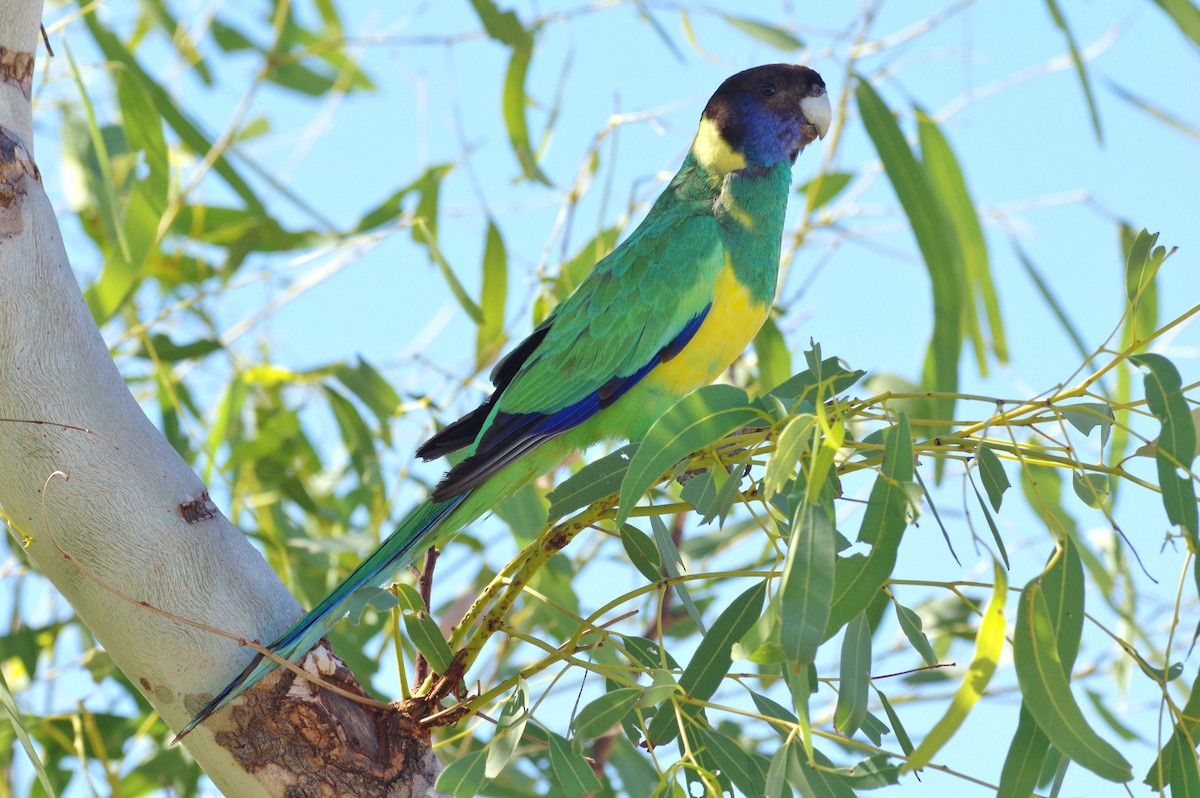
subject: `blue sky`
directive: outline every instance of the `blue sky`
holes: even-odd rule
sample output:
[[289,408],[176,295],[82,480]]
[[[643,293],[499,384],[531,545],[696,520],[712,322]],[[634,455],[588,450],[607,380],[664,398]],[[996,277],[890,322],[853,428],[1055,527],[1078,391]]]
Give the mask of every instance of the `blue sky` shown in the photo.
[[[720,12],[755,17],[788,28],[809,45],[802,58],[822,73],[834,97],[846,88],[846,59],[863,9],[855,4],[710,3],[688,15],[700,50],[687,41],[677,3],[646,4],[674,48],[631,6],[606,7],[544,25],[530,72],[529,92],[541,105],[528,113],[536,144],[561,81],[562,101],[542,164],[556,190],[513,181],[520,172],[499,119],[499,93],[508,53],[500,44],[469,35],[452,47],[434,40],[480,30],[468,2],[401,4],[381,1],[345,3],[344,22],[380,91],[353,95],[319,109],[269,87],[259,93],[254,111],[272,117],[273,134],[244,144],[245,151],[341,228],[435,162],[458,163],[443,187],[442,248],[464,283],[476,293],[487,207],[500,223],[510,255],[508,332],[516,339],[528,331],[538,269],[550,273],[599,229],[631,213],[636,222],[688,147],[703,102],[725,76],[747,66],[801,56],[775,50],[719,20]],[[1041,2],[960,3],[948,18],[918,36],[913,27],[947,5],[904,1],[882,5],[867,40],[888,45],[858,62],[911,133],[914,103],[943,120],[984,221],[1013,360],[984,380],[964,357],[963,390],[1016,398],[1042,393],[1075,371],[1079,358],[1015,257],[1014,240],[1038,266],[1090,347],[1099,345],[1117,325],[1125,302],[1115,219],[1162,232],[1160,242],[1181,248],[1160,276],[1161,318],[1172,318],[1200,302],[1195,263],[1200,247],[1195,201],[1199,142],[1136,109],[1112,92],[1114,82],[1200,128],[1200,54],[1152,3],[1062,4],[1088,62],[1104,131],[1104,145],[1096,143],[1077,76],[1063,60],[1067,45]],[[835,167],[857,176],[833,210],[834,223],[816,231],[803,249],[780,295],[794,299],[781,323],[794,343],[814,338],[853,367],[917,379],[931,327],[928,281],[908,229],[851,102]],[[268,337],[276,362],[298,370],[363,355],[413,394],[444,388],[446,377],[470,372],[475,332],[422,251],[397,232],[257,326],[244,345]],[[1007,739],[1016,703],[999,701],[980,709],[938,759],[995,782]],[[987,578],[987,564],[960,538],[961,569],[947,554],[934,525],[925,524],[909,532],[897,573],[926,579]],[[1170,600],[1181,557],[1178,549],[1159,550],[1168,524],[1153,503],[1118,507],[1120,519],[1160,587],[1142,586]],[[564,196],[596,135],[616,113],[646,117],[625,123],[600,150],[600,167],[567,236],[555,225]],[[235,59],[217,90],[202,96],[186,77],[173,87],[203,110],[208,129],[221,131],[248,79]],[[998,519],[1017,557],[1010,580],[1018,585],[1033,575],[1047,551],[1045,532],[1019,513]],[[1197,379],[1200,337],[1190,324],[1162,345],[1189,383]],[[231,323],[281,290],[285,277],[240,292],[221,309]],[[930,773],[888,795],[975,794],[966,783]],[[425,417],[397,425],[396,463],[406,463],[427,428]],[[826,162],[824,145],[814,144],[793,170],[799,186]],[[1127,706],[1142,723],[1155,723],[1155,704],[1134,683]],[[962,526],[960,483],[951,481],[942,500],[950,526]],[[1073,768],[1064,794],[1097,794],[1095,780]],[[569,6],[519,3],[513,6],[524,20]],[[1084,529],[1104,523],[1080,504],[1075,509]],[[38,156],[47,164],[55,146],[42,141]],[[84,278],[94,266],[84,258],[74,262]],[[288,212],[297,225],[312,223],[299,211]],[[57,201],[52,165],[46,181]],[[53,142],[52,124],[38,130]]]

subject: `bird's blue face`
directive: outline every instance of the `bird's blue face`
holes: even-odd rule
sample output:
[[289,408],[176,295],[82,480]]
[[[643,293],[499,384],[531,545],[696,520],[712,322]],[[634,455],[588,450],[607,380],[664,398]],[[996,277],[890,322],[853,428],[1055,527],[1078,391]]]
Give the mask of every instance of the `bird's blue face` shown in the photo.
[[827,133],[833,114],[822,78],[810,68],[788,64],[774,64],[749,69],[727,79],[709,101],[702,116],[701,133],[697,140],[697,156],[715,163],[721,172],[748,167],[769,167],[785,162],[793,162],[805,145]]

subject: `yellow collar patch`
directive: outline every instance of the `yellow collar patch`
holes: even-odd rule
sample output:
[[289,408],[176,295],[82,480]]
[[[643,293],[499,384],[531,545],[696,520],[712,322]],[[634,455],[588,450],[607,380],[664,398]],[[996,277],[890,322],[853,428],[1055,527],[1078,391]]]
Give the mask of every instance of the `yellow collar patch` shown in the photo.
[[701,119],[698,132],[691,149],[697,161],[715,177],[720,178],[732,171],[745,168],[747,164],[744,156],[730,148],[720,135],[714,122],[708,119]]

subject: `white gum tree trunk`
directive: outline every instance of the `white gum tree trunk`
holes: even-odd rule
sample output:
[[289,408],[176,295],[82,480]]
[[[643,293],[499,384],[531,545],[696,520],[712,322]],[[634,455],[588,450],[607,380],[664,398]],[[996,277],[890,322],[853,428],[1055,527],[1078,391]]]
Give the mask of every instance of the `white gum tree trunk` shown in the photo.
[[[0,502],[33,566],[61,592],[130,680],[175,730],[248,662],[252,652],[237,642],[177,620],[183,618],[248,639],[271,640],[302,612],[261,556],[211,502],[205,486],[146,417],[125,386],[81,295],[35,161],[30,98],[42,7],[41,0],[3,0],[0,13]],[[288,672],[268,679],[184,740],[187,747],[228,797],[426,795],[438,768],[426,737],[398,713],[365,707],[323,691],[295,691],[312,697],[285,697],[294,677]],[[353,685],[341,663],[334,680]]]

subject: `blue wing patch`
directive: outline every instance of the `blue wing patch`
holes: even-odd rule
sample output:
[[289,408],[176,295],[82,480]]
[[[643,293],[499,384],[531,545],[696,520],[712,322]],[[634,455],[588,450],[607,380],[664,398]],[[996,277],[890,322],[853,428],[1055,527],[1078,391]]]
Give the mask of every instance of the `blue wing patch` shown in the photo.
[[[432,494],[433,501],[444,501],[474,489],[500,470],[551,439],[579,425],[618,400],[656,367],[678,355],[694,336],[707,316],[711,304],[691,319],[677,335],[657,352],[647,363],[631,374],[613,377],[595,391],[576,402],[552,413],[498,413],[484,434],[474,454],[453,467],[435,488]],[[499,390],[484,405],[491,407],[498,398]]]

